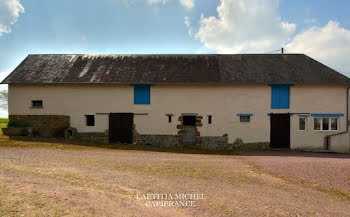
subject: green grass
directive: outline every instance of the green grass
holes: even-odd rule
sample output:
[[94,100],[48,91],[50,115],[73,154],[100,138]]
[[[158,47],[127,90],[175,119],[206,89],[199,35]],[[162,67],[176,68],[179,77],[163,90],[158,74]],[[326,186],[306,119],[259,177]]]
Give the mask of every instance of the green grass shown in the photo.
[[0,123],[8,123],[9,121],[9,120],[4,118],[0,118]]
[[8,119],[0,118],[0,131],[2,134],[2,128],[6,128],[8,126],[8,122],[9,120]]

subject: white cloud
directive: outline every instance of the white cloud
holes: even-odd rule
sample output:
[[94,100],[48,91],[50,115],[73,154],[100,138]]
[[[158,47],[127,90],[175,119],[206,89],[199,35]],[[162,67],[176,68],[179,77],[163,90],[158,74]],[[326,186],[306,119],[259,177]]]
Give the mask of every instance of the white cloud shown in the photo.
[[19,0],[0,0],[0,37],[5,33],[10,33],[11,31],[11,25],[13,25],[17,20],[20,14],[20,13],[24,13],[24,9]]
[[[179,2],[182,6],[188,10],[190,10],[195,6],[194,1],[195,0],[179,0]],[[147,3],[151,5],[162,4],[164,5],[170,1],[168,0],[147,0]]]
[[191,38],[193,36],[193,32],[191,24],[189,17],[185,16],[185,24],[188,30],[188,33]]
[[161,4],[159,3],[163,4],[166,4],[168,0],[147,0],[147,3],[151,5],[156,4]]
[[220,53],[229,53],[266,52],[281,47],[289,38],[296,28],[296,25],[292,23],[282,22],[278,9],[279,5],[279,0],[267,0],[263,1],[259,0],[221,0],[221,4],[217,7],[218,17],[211,16],[209,17],[201,16],[199,29],[195,36],[198,39],[203,43],[205,47]]
[[8,112],[9,111],[5,110],[0,109],[0,118],[8,118]]
[[337,70],[350,76],[350,63],[349,59],[350,55],[350,31],[339,26],[339,23],[333,21],[329,21],[329,23],[323,27],[314,26],[307,30],[295,36],[295,37],[286,47],[286,52],[291,53],[304,53],[324,63]]
[[[5,72],[0,72],[0,82],[4,80],[2,79],[4,79],[9,75],[11,71],[3,71]],[[0,118],[7,118],[8,116],[8,111],[1,108],[0,109]],[[6,90],[8,89],[8,85],[6,84],[0,84],[0,91],[2,90]]]
[[[10,71],[3,71],[5,72],[0,72],[0,82],[1,82],[12,72]],[[8,89],[8,85],[6,84],[0,84],[0,91],[5,89],[6,90]]]
[[195,3],[194,5],[194,0],[180,0],[180,4],[187,9],[190,10],[194,7]]
[[0,72],[0,82],[1,82],[13,71],[3,71],[5,72]]

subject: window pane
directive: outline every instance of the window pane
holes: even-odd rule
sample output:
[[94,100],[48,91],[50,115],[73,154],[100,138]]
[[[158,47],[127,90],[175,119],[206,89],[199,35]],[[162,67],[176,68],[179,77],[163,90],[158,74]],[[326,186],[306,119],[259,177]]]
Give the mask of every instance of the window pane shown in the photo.
[[32,103],[32,107],[43,107],[43,103],[42,100],[33,100]]
[[319,118],[314,118],[314,130],[321,130],[321,119]]
[[322,123],[322,130],[330,130],[329,127],[329,118],[323,118]]
[[196,126],[196,116],[183,116],[183,125],[190,126]]
[[212,122],[212,116],[210,114],[208,117],[208,124],[211,124]]
[[250,116],[240,116],[240,122],[250,122]]
[[338,130],[338,118],[332,118],[331,121],[331,130]]
[[304,130],[302,131],[306,130],[306,118],[299,118],[299,130]]
[[95,122],[94,115],[86,115],[86,125],[89,126],[95,126]]

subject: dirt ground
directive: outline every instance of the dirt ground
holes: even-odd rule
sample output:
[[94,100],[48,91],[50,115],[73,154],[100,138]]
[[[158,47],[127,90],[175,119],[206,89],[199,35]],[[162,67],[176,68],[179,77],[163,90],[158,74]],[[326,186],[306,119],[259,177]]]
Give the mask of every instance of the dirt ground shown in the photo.
[[282,152],[269,151],[259,152],[252,152],[241,152],[240,154],[244,156],[257,166],[259,166],[274,174],[277,174],[286,178],[296,179],[317,184],[329,190],[339,190],[347,192],[350,192],[350,155],[325,153],[298,152],[294,151]]
[[[0,216],[350,216],[350,195],[345,189],[337,191],[324,189],[306,181],[300,182],[284,178],[264,168],[259,167],[264,164],[248,155],[223,155],[193,154],[99,148],[38,142],[9,141],[6,137],[0,136]],[[188,199],[194,202],[194,208],[188,205],[159,207],[150,206],[149,200],[142,199],[144,194],[196,194],[203,195],[204,199]],[[335,172],[334,175],[342,175]]]

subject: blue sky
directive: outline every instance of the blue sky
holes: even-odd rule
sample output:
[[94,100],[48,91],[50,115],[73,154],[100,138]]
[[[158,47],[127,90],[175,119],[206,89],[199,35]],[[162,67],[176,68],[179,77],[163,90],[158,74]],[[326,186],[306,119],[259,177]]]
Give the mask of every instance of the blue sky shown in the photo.
[[0,0],[0,73],[1,79],[12,70],[30,53],[180,53],[266,53],[286,46],[286,53],[304,53],[336,69],[342,73],[350,76],[350,66],[346,58],[350,53],[350,16],[348,12],[350,1],[344,0],[331,1],[327,0],[263,0],[119,0],[14,0]]

